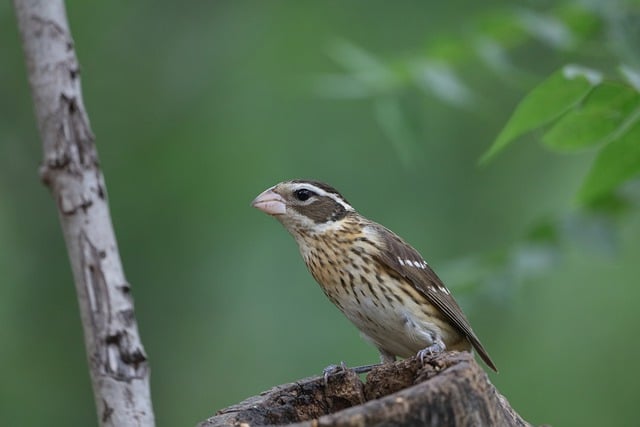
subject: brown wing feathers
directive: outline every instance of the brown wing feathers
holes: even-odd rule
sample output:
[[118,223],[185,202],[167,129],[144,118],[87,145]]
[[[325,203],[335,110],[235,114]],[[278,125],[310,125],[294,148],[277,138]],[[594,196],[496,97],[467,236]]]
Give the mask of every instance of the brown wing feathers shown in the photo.
[[457,329],[464,334],[488,366],[497,372],[497,368],[475,334],[461,309],[442,282],[435,273],[427,264],[417,251],[388,229],[380,226],[378,230],[386,247],[380,253],[380,259],[383,263],[406,279],[434,305],[438,308]]

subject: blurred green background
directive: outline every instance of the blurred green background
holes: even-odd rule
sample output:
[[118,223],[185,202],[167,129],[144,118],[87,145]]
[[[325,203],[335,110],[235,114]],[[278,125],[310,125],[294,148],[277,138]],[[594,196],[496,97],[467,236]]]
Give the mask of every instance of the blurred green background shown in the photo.
[[[344,360],[350,366],[377,361],[377,353],[326,299],[305,268],[292,239],[276,221],[248,207],[254,195],[285,178],[320,178],[338,188],[361,213],[388,226],[418,248],[456,295],[501,372],[490,377],[516,410],[529,422],[579,426],[630,425],[639,397],[634,360],[639,351],[640,215],[635,204],[622,215],[589,212],[575,204],[575,194],[591,165],[593,152],[561,157],[535,144],[536,135],[504,152],[486,166],[477,165],[523,94],[566,62],[582,60],[607,69],[632,52],[620,21],[637,2],[570,2],[452,1],[354,2],[330,1],[67,1],[68,14],[82,69],[83,90],[108,186],[112,215],[127,276],[132,284],[140,332],[151,362],[154,405],[158,426],[191,426],[222,408],[278,384],[321,373],[325,366]],[[0,4],[0,326],[0,426],[84,426],[96,424],[74,287],[53,203],[37,174],[41,154],[13,11],[7,2]]]

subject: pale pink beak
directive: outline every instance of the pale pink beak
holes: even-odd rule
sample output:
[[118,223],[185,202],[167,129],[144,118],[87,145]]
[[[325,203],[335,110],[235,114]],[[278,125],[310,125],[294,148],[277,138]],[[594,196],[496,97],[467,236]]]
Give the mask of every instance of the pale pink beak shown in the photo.
[[282,215],[286,213],[286,206],[285,199],[280,195],[273,191],[274,186],[263,192],[259,195],[252,201],[251,206],[252,206],[270,215]]

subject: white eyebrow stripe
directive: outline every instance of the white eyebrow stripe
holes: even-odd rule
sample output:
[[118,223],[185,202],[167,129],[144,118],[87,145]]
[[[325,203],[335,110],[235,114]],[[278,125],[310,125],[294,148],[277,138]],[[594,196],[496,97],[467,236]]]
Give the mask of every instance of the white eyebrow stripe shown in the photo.
[[333,193],[330,193],[320,188],[315,185],[308,183],[300,183],[295,186],[295,190],[302,188],[308,188],[306,189],[312,188],[314,192],[320,196],[328,197],[332,199],[336,202],[343,206],[347,210],[354,211],[354,208],[347,203],[340,197]]

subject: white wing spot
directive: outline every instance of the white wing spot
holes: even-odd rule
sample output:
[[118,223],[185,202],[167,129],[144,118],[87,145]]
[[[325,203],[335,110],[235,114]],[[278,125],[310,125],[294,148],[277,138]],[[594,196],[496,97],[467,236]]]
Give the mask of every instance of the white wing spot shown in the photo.
[[422,269],[426,269],[428,265],[425,260],[419,261],[417,261],[409,259],[404,259],[404,260],[399,257],[397,257],[398,261],[401,266],[408,266]]
[[426,269],[428,266],[427,262],[423,260],[419,261],[408,259],[403,259],[399,257],[396,258],[401,266],[408,266],[417,268],[422,269]]
[[427,263],[424,261],[411,261],[407,260],[408,263],[411,264],[417,268],[424,269],[427,267]]

